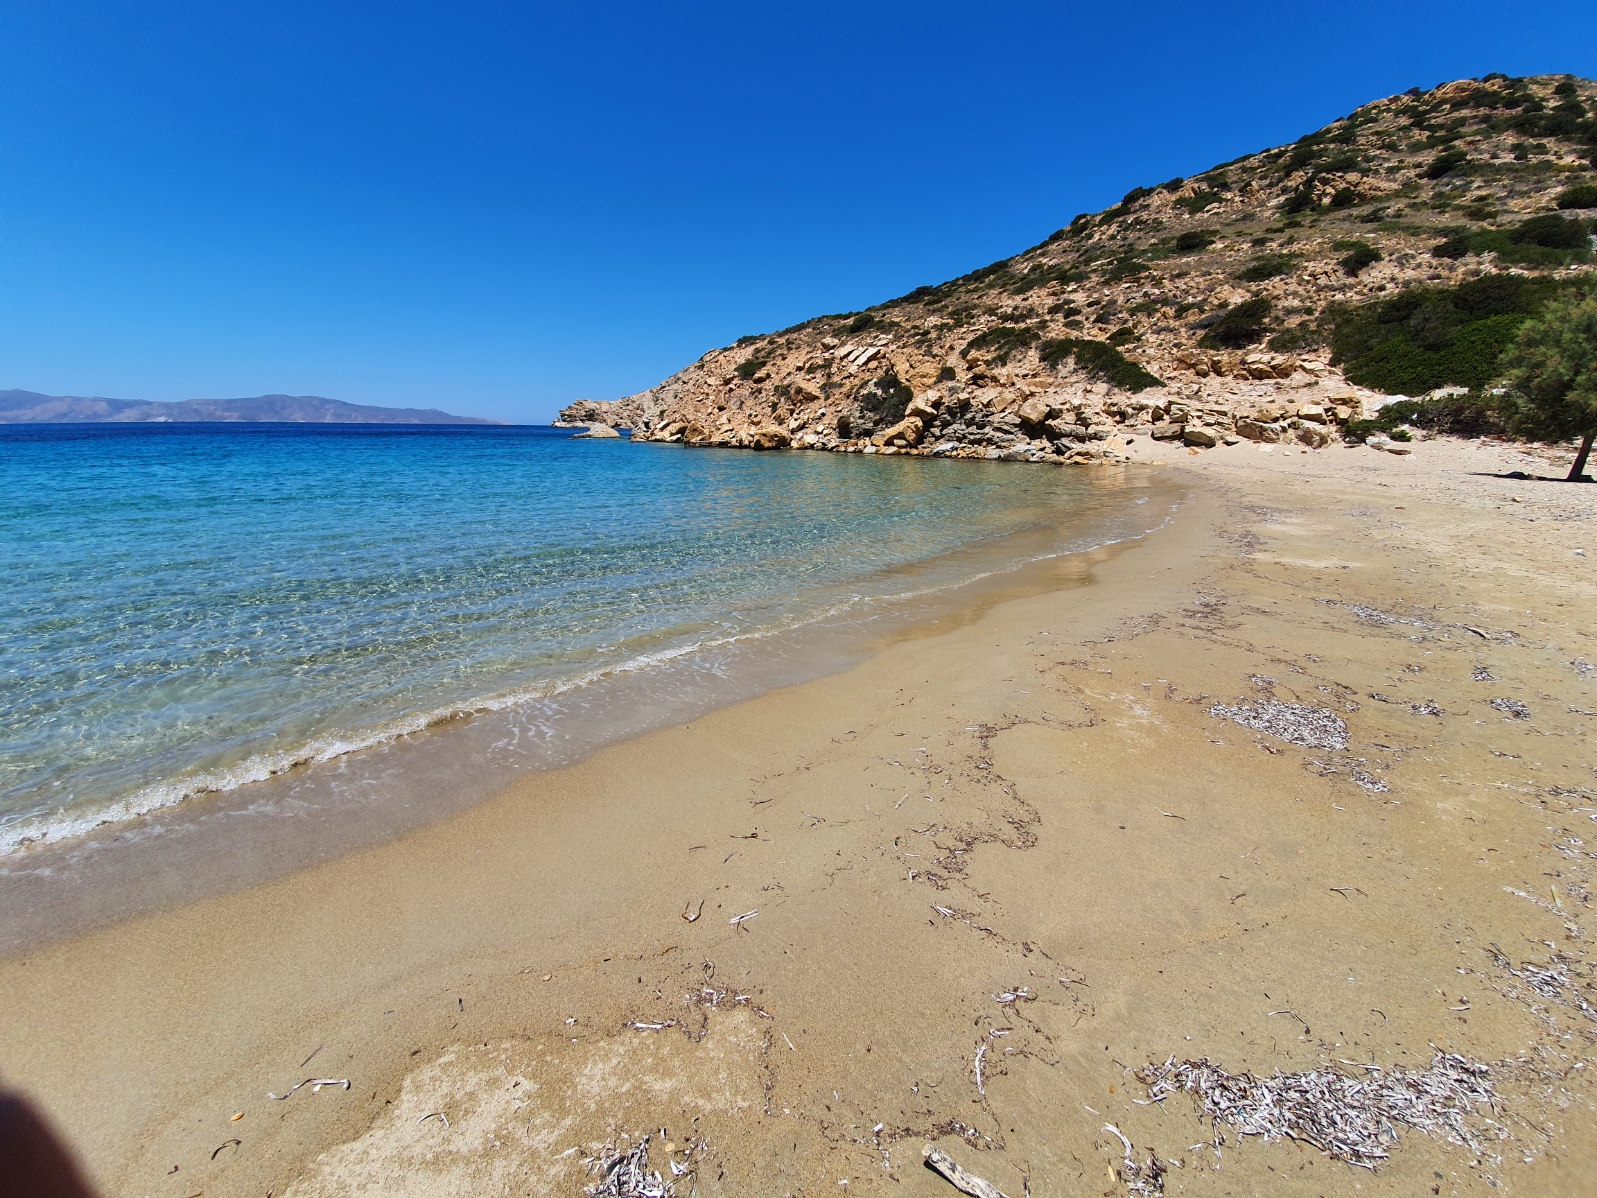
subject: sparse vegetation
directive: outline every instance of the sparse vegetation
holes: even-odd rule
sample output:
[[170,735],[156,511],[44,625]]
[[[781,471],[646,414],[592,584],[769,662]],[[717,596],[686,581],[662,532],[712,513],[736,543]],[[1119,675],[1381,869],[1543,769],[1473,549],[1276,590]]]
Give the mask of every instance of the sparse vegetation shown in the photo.
[[1438,180],[1453,172],[1469,161],[1467,152],[1460,149],[1449,149],[1437,155],[1423,173],[1423,177],[1430,180]]
[[1009,324],[1000,324],[988,329],[971,339],[961,351],[961,357],[968,358],[973,352],[982,351],[991,363],[1001,365],[1007,363],[1011,354],[1032,344],[1039,340],[1040,335],[1036,329],[1029,326]]
[[1068,338],[1044,341],[1038,348],[1040,360],[1051,366],[1056,366],[1073,357],[1078,365],[1091,376],[1127,391],[1135,392],[1162,385],[1162,381],[1138,364],[1129,360],[1113,346],[1105,342],[1088,339]]
[[1206,210],[1210,207],[1221,202],[1223,198],[1220,192],[1204,187],[1190,196],[1178,198],[1175,202],[1190,215],[1195,216]]
[[1235,278],[1245,282],[1261,282],[1291,273],[1297,263],[1297,258],[1290,254],[1279,253],[1262,255],[1253,259],[1237,272]]
[[1188,230],[1178,235],[1174,242],[1174,251],[1178,254],[1188,254],[1202,251],[1208,248],[1219,236],[1218,231],[1210,229]]
[[1581,184],[1567,188],[1557,196],[1557,207],[1562,210],[1573,210],[1597,208],[1597,185]]
[[1198,325],[1206,329],[1198,344],[1204,348],[1239,349],[1255,344],[1264,337],[1268,320],[1273,310],[1273,303],[1268,297],[1260,296],[1199,321]]
[[1355,240],[1338,240],[1333,243],[1332,250],[1343,254],[1338,263],[1346,276],[1355,277],[1369,266],[1383,259],[1383,254],[1377,249],[1366,242]]

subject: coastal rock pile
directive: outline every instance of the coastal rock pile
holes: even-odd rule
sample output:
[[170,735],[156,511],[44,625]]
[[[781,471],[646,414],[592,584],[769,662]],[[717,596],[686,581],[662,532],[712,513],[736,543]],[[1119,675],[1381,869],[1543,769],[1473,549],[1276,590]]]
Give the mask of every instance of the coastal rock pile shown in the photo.
[[1494,75],[1382,99],[1291,145],[1244,157],[1196,177],[1135,189],[1105,213],[1081,215],[1036,247],[939,286],[926,287],[859,313],[823,317],[715,350],[652,389],[614,402],[582,400],[561,412],[562,423],[630,427],[634,441],[1085,463],[1117,458],[1129,439],[1145,437],[1202,450],[1242,439],[1323,447],[1384,402],[1382,391],[1349,383],[1338,324],[1349,312],[1419,287],[1442,288],[1500,272],[1557,279],[1591,270],[1589,240],[1597,220],[1591,161],[1597,150],[1597,84],[1560,75],[1515,79]]

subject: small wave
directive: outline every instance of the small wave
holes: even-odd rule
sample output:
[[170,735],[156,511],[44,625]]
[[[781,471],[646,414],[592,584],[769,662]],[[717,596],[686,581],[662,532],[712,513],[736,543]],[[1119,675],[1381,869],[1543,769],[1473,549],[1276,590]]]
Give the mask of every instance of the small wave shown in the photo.
[[1093,540],[1088,537],[1052,551],[1018,557],[1001,566],[928,586],[873,595],[855,593],[817,610],[774,624],[696,640],[569,676],[395,719],[363,731],[311,740],[296,748],[254,755],[232,767],[206,771],[154,784],[80,814],[57,813],[24,817],[0,826],[0,857],[14,856],[29,849],[82,836],[108,826],[137,820],[193,799],[234,790],[302,768],[390,744],[446,723],[547,701],[609,679],[666,665],[690,656],[797,631],[874,606],[889,606],[927,598],[1050,560],[1139,539],[1171,523],[1179,503],[1163,519],[1139,532]]

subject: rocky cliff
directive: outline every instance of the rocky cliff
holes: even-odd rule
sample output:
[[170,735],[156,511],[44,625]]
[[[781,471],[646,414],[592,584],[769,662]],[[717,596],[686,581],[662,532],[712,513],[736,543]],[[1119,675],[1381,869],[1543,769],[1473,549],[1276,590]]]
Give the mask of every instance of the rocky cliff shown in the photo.
[[[938,286],[926,286],[862,312],[822,317],[713,351],[652,389],[614,402],[583,401],[561,413],[566,422],[631,427],[634,441],[1069,461],[1113,459],[1128,437],[1150,437],[1200,448],[1239,438],[1327,445],[1341,423],[1380,404],[1392,378],[1471,385],[1446,339],[1475,327],[1464,295],[1490,294],[1477,315],[1488,325],[1500,275],[1559,281],[1589,271],[1597,192],[1591,165],[1597,141],[1597,84],[1567,76],[1520,78],[1493,75],[1381,99],[1296,142],[1221,165],[1198,177],[1133,189],[1111,210],[1081,215],[1036,247]],[[1406,370],[1349,367],[1355,352],[1396,354],[1391,337],[1400,339]],[[1399,297],[1433,297],[1424,304],[1393,302]],[[1377,334],[1338,334],[1367,325]]]

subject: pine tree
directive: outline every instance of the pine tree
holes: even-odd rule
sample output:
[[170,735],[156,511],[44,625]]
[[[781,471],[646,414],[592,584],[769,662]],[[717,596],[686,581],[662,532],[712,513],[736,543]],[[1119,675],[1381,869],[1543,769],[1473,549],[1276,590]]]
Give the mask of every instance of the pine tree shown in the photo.
[[1597,289],[1587,288],[1549,302],[1539,317],[1524,324],[1502,360],[1503,382],[1512,403],[1516,430],[1531,439],[1558,444],[1578,436],[1581,441],[1568,481],[1592,481],[1583,476],[1597,430]]

